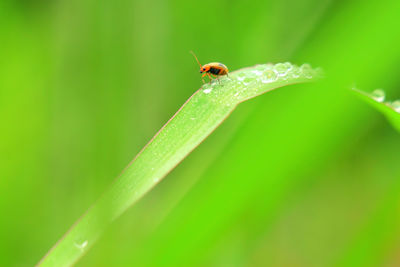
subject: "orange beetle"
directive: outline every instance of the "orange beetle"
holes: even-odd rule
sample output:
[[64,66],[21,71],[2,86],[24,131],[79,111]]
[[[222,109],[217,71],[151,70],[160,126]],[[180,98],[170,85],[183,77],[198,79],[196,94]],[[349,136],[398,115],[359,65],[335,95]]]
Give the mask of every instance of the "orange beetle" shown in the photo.
[[[211,77],[212,75],[215,79],[217,76],[228,75],[228,68],[223,64],[218,62],[214,62],[206,64],[202,66],[198,60],[195,54],[191,51],[190,51],[195,58],[200,67],[200,73],[203,73],[202,78],[205,77],[207,75],[209,78],[211,83],[212,77]],[[203,81],[204,84],[204,80],[202,79]]]

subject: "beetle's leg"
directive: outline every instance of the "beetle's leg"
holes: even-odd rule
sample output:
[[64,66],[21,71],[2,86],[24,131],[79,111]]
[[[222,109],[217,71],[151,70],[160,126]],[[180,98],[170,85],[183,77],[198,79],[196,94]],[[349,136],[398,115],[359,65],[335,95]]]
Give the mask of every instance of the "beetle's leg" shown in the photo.
[[208,76],[210,80],[210,85],[212,81],[213,80],[210,74],[211,73],[207,73]]
[[220,79],[219,78],[221,77],[213,74],[210,74],[219,82],[217,83],[221,84]]
[[207,73],[203,73],[201,77],[203,84],[205,84],[204,77],[205,77]]
[[218,76],[213,74],[210,75],[214,78],[214,79],[218,81],[219,85],[220,83],[220,81]]

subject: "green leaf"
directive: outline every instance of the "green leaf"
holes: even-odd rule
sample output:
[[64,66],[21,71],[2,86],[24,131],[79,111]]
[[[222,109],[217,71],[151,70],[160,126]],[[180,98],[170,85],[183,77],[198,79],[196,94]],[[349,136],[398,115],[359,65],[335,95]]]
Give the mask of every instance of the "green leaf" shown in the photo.
[[239,103],[285,85],[314,81],[321,76],[321,70],[313,69],[307,63],[299,67],[290,63],[280,63],[275,65],[270,64],[258,65],[236,71],[204,85],[190,97],[178,111],[149,142],[103,195],[72,227],[55,245],[41,261],[39,266],[70,266],[80,258],[94,244],[106,227],[153,187],[165,176],[226,119]]
[[353,90],[359,97],[379,111],[385,115],[386,117],[400,133],[400,100],[392,101],[394,102],[385,101],[385,94],[383,90],[379,89],[375,90],[370,94],[357,89],[353,87]]

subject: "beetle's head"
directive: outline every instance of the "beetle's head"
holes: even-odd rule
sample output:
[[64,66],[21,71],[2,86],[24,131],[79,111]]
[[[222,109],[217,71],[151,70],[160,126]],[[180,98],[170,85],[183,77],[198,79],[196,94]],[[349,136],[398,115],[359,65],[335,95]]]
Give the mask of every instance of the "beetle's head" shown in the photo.
[[207,72],[209,71],[210,67],[205,65],[200,68],[200,73]]

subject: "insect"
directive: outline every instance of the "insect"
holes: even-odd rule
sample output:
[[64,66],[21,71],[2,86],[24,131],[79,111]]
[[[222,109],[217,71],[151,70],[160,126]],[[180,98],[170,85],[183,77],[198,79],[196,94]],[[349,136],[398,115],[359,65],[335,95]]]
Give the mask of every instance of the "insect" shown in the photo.
[[209,78],[211,83],[212,79],[212,77],[219,79],[216,77],[224,75],[228,75],[228,68],[223,64],[218,62],[214,62],[203,65],[201,65],[199,61],[193,51],[190,51],[195,58],[200,67],[200,73],[202,73],[202,79],[203,83],[205,83],[203,78],[207,75]]

